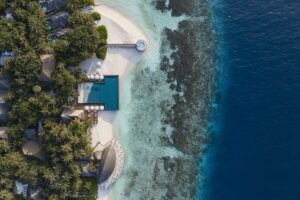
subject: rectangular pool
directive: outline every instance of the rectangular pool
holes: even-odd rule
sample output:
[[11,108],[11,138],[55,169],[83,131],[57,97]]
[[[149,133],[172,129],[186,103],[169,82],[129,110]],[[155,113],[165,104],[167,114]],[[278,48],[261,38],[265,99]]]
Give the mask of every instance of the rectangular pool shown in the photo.
[[107,110],[118,110],[119,108],[119,80],[118,76],[105,76],[103,82],[93,82],[83,83],[78,85],[78,91],[79,95],[78,102],[79,104],[94,105],[104,105],[106,111]]

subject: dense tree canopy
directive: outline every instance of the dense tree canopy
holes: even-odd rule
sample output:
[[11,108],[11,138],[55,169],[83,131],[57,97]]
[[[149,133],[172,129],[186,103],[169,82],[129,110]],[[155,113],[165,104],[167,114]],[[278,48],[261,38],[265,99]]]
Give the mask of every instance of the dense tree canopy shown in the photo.
[[41,69],[42,63],[40,59],[37,55],[32,52],[27,53],[23,54],[18,54],[16,55],[14,60],[13,60],[8,64],[4,66],[3,72],[4,74],[9,76],[15,80],[13,83],[13,87],[20,87],[25,86],[29,91],[35,85],[40,82],[39,81],[39,76],[41,72]]
[[60,52],[59,57],[60,61],[64,62],[68,65],[76,66],[81,61],[89,57],[94,53],[95,53],[98,47],[100,39],[99,33],[94,25],[93,18],[89,15],[78,12],[74,12],[69,20],[69,26],[71,29],[66,38],[61,40],[58,40],[54,46],[56,51]]
[[72,11],[70,12],[77,11],[78,11],[78,10],[83,8],[87,6],[94,5],[94,0],[66,0],[66,6],[67,10]]
[[7,1],[5,0],[0,0],[0,14],[4,13],[5,9],[7,6]]
[[54,86],[55,92],[57,93],[58,97],[61,97],[65,99],[69,96],[75,96],[77,93],[77,82],[74,75],[68,70],[63,66],[59,66],[57,70],[53,76]]
[[[68,24],[69,33],[51,44],[47,38],[48,33],[46,16],[36,0],[10,0],[10,4],[3,4],[4,0],[0,0],[0,10],[7,6],[11,9],[15,20],[9,20],[0,16],[0,51],[13,51],[15,55],[13,60],[7,62],[1,71],[2,75],[7,76],[12,82],[5,98],[9,108],[7,125],[9,126],[7,140],[0,140],[0,199],[19,199],[12,192],[14,181],[18,180],[33,186],[43,187],[42,199],[58,200],[73,199],[79,195],[89,195],[93,200],[97,191],[95,180],[84,180],[80,175],[82,171],[78,161],[91,156],[92,152],[88,131],[91,124],[87,122],[84,123],[77,118],[66,124],[62,123],[61,116],[63,109],[73,107],[73,103],[68,101],[69,96],[77,97],[77,84],[84,78],[78,66],[79,62],[97,53],[102,46],[106,44],[107,34],[105,27],[96,28],[92,15],[82,13],[78,10],[95,2],[90,0],[66,0],[66,7],[71,13]],[[28,128],[36,128],[37,126],[42,127],[37,136],[43,150],[44,159],[42,161],[22,155],[22,147],[26,141],[24,137],[24,131]],[[40,56],[46,53],[55,53],[59,61],[53,74],[51,82],[41,82],[40,77],[42,69],[42,63]]]
[[15,11],[14,14],[17,21],[22,23],[25,25],[26,29],[26,35],[31,46],[33,48],[38,52],[40,53],[44,51],[47,47],[47,25],[46,16],[42,8],[38,5],[37,1],[33,0],[26,1],[22,0],[14,0],[12,6],[13,10]]

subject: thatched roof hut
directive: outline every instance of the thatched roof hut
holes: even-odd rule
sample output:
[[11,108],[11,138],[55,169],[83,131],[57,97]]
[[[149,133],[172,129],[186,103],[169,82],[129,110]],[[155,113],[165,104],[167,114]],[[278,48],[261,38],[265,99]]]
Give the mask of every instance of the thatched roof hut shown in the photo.
[[116,153],[114,148],[111,145],[109,146],[103,150],[102,155],[102,156],[99,167],[99,173],[97,179],[100,184],[103,183],[108,180],[113,173],[116,165]]
[[41,160],[43,160],[44,159],[41,145],[38,142],[31,140],[29,141],[28,141],[23,145],[22,150],[24,155],[28,156],[32,156],[37,158]]
[[8,137],[7,130],[8,132],[8,127],[0,127],[0,139],[4,140],[2,139],[7,139]]
[[55,70],[56,63],[56,59],[54,54],[44,54],[46,55],[42,55],[40,58],[42,62],[42,71],[40,76],[40,80],[43,81],[51,81],[51,77]]

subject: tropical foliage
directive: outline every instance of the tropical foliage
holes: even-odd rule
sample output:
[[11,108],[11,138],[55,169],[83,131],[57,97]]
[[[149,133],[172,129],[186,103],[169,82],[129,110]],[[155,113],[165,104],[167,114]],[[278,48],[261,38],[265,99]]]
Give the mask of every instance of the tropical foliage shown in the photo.
[[[55,42],[50,42],[47,37],[48,33],[46,15],[38,4],[36,0],[0,0],[0,15],[8,6],[12,11],[14,20],[9,20],[4,17],[0,17],[0,52],[7,51],[14,51],[14,60],[8,61],[0,72],[12,81],[5,100],[9,107],[8,118],[8,140],[0,140],[0,199],[18,199],[19,197],[13,195],[14,180],[43,188],[43,199],[57,200],[74,199],[82,194],[87,199],[94,199],[97,192],[95,179],[82,179],[81,174],[81,168],[78,161],[91,156],[92,152],[88,135],[89,123],[84,123],[77,118],[67,124],[61,123],[61,114],[64,108],[75,106],[68,100],[71,96],[76,100],[78,82],[84,79],[78,67],[79,62],[100,52],[101,56],[105,57],[105,49],[101,48],[106,44],[107,34],[106,27],[96,28],[94,21],[99,16],[80,13],[80,9],[88,5],[92,5],[95,1],[85,0],[66,0],[66,8],[71,14],[68,25],[69,33]],[[27,127],[35,128],[39,123],[42,127],[38,134],[38,139],[42,146],[44,157],[42,161],[31,157],[25,157],[22,153],[22,147],[25,143],[24,132]],[[52,76],[52,82],[46,83],[39,80],[42,69],[41,55],[46,54],[55,53],[58,61],[55,71]]]

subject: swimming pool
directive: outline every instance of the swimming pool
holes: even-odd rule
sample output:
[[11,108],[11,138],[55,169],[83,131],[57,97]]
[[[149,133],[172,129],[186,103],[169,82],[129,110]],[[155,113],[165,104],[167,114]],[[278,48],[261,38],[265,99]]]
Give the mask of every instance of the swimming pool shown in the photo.
[[78,89],[79,95],[78,102],[79,104],[83,104],[90,105],[88,104],[97,105],[104,105],[106,111],[107,110],[118,110],[119,108],[119,80],[118,76],[105,76],[103,82],[91,82],[79,84]]

